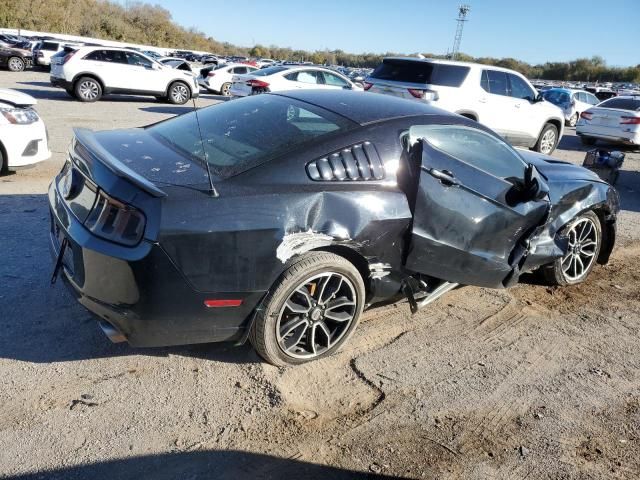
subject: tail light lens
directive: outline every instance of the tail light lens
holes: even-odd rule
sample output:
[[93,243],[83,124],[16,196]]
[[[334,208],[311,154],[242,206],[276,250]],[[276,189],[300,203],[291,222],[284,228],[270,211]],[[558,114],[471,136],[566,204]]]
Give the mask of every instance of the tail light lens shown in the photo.
[[620,124],[631,125],[640,125],[640,117],[622,116],[621,119]]
[[594,113],[588,112],[581,112],[580,117],[586,120],[592,120],[593,114]]
[[425,96],[426,91],[424,90],[412,89],[408,89],[409,93],[414,97],[416,98],[423,99]]
[[207,77],[214,77],[216,75],[215,72],[211,71],[207,74]]
[[142,212],[131,206],[123,203],[112,198],[102,191],[99,191],[98,198],[84,224],[92,233],[107,240],[127,246],[135,246],[140,242],[143,236],[146,220]]
[[414,97],[419,99],[423,99],[431,101],[436,101],[439,97],[437,92],[431,90],[421,89],[408,89],[409,93]]
[[251,87],[254,88],[265,88],[269,87],[269,83],[259,80],[254,79],[253,80],[249,80],[246,84]]
[[367,91],[373,86],[373,83],[367,82],[363,82],[364,90]]

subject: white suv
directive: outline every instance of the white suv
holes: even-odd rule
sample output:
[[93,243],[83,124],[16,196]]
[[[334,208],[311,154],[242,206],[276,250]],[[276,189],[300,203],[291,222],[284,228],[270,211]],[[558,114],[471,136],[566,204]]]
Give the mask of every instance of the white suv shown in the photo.
[[429,59],[407,58],[386,58],[365,80],[365,90],[424,102],[475,120],[489,127],[514,145],[528,147],[545,154],[552,153],[564,133],[564,115],[561,109],[544,100],[522,75],[512,70],[480,64]]
[[139,52],[127,49],[104,47],[82,47],[75,50],[70,50],[64,55],[60,54],[52,57],[50,80],[52,85],[64,88],[69,94],[84,102],[93,102],[99,100],[103,94],[117,93],[154,96],[159,99],[175,104],[183,104],[199,95],[199,88],[194,75],[190,72],[176,69],[161,64]]

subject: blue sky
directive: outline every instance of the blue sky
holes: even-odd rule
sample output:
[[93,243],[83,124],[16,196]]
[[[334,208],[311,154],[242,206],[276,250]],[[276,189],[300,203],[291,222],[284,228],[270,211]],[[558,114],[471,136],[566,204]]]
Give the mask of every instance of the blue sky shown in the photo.
[[[310,50],[338,48],[351,53],[391,51],[405,53],[421,52],[444,53],[452,47],[459,0],[320,0],[310,1],[300,0],[146,0],[169,10],[177,22],[184,26],[194,26],[218,40],[248,47],[257,43]],[[472,7],[464,32],[461,50],[474,56],[513,57],[532,63],[569,60],[600,54],[610,65],[626,66],[640,64],[640,0],[580,0],[571,2],[560,0],[466,0]]]

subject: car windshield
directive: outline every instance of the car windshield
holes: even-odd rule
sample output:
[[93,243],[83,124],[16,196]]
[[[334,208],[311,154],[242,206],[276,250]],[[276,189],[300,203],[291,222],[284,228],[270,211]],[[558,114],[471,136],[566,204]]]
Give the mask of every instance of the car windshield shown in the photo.
[[459,87],[466,77],[469,71],[469,67],[413,60],[391,59],[385,59],[382,64],[375,69],[370,76],[375,79],[397,81],[411,83],[429,84],[445,86]]
[[544,99],[556,105],[561,105],[569,103],[569,95],[567,92],[559,90],[548,90],[542,94]]
[[599,107],[616,109],[632,111],[640,111],[640,97],[635,98],[613,98],[606,100],[599,105]]
[[187,158],[200,162],[207,161],[213,176],[223,180],[282,155],[319,137],[354,128],[356,124],[344,118],[320,108],[288,98],[272,95],[261,95],[219,104],[197,111],[186,114],[149,127],[150,134]]
[[289,69],[287,67],[279,66],[275,66],[273,67],[266,68],[252,72],[253,77],[254,76],[267,76],[278,73]]

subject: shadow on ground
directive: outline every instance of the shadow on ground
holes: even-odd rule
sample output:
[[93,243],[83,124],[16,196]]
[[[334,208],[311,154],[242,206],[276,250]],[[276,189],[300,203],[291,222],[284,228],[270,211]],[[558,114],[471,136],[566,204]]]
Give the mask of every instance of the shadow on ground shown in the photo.
[[160,454],[114,460],[85,465],[14,476],[13,480],[37,480],[45,478],[50,480],[105,479],[121,480],[134,479],[174,480],[183,479],[195,480],[250,479],[273,479],[338,480],[345,479],[366,480],[401,478],[396,476],[390,477],[384,475],[355,471],[265,455],[239,451],[218,451],[209,450],[202,451]]

